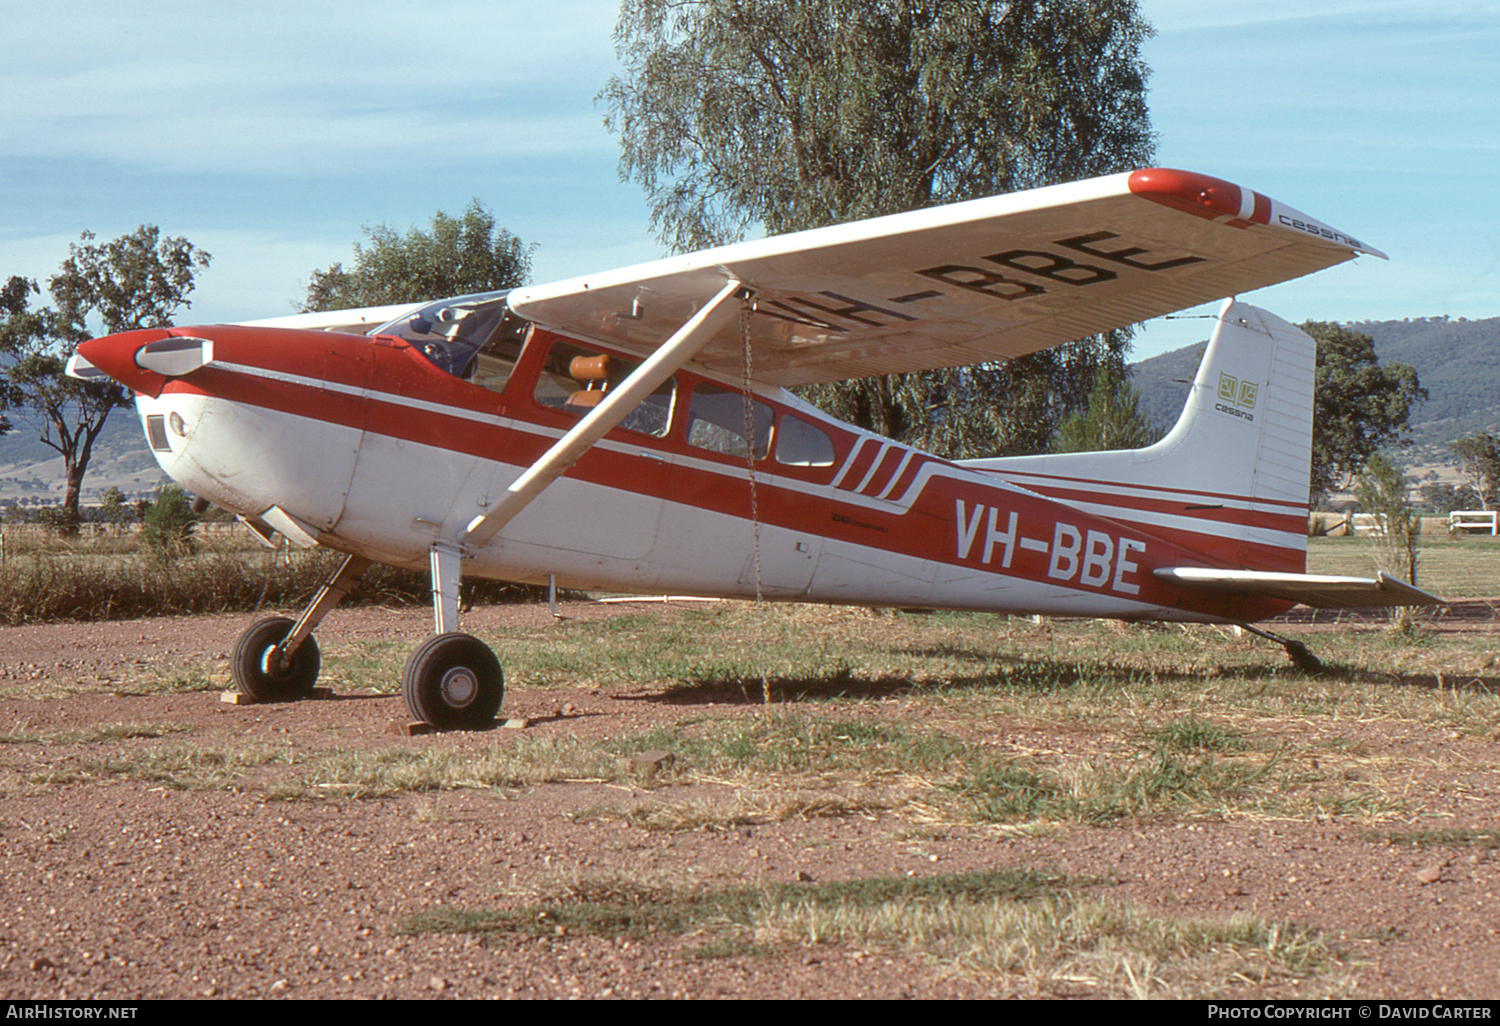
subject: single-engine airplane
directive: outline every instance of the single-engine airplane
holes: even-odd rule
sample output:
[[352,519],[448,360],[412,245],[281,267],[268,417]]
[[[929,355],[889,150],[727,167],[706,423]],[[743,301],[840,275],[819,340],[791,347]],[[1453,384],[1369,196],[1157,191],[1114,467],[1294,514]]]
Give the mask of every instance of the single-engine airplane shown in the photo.
[[185,489],[237,514],[259,537],[339,550],[346,558],[299,617],[261,619],[242,633],[231,660],[236,687],[258,701],[293,700],[311,693],[320,670],[313,630],[372,562],[431,571],[436,632],[406,662],[402,687],[410,714],[439,728],[481,728],[493,722],[503,699],[503,672],[488,646],[457,629],[463,575],[574,587],[808,602],[1249,625],[1294,606],[1386,606],[1440,601],[1383,573],[1372,579],[1304,574],[1315,342],[1274,314],[1227,299],[1180,420],[1163,440],[1139,450],[950,462],[838,421],[788,392],[788,386],[1003,360],[1301,275],[1378,250],[1264,195],[1199,173],[1148,169],[747,242],[573,280],[412,306],[285,317],[249,324],[144,329],[84,342],[69,367],[75,377],[107,376],[133,390],[149,443],[164,471]]

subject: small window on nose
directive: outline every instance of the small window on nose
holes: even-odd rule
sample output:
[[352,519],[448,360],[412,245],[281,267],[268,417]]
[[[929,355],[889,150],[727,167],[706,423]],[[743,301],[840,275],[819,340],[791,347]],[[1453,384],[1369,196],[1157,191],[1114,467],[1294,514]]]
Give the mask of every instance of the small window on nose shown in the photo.
[[146,428],[149,444],[154,451],[171,453],[171,449],[167,434],[164,415],[147,415],[146,420]]

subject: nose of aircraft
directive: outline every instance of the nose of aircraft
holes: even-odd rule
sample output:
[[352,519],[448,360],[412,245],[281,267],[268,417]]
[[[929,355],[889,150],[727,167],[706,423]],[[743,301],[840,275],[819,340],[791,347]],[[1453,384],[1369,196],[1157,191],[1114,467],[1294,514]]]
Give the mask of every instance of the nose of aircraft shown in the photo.
[[137,392],[158,395],[166,379],[161,367],[151,366],[161,362],[160,358],[153,359],[152,353],[161,349],[176,350],[181,340],[173,338],[168,328],[148,328],[91,339],[80,344],[74,357],[69,361],[68,374],[86,380],[107,377]]

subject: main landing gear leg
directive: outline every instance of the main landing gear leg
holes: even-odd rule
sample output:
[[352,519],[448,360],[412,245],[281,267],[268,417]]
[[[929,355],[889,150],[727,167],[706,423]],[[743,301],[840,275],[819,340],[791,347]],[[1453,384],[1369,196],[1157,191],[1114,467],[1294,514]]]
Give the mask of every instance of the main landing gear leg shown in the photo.
[[495,654],[478,638],[457,632],[462,550],[440,542],[430,550],[435,635],[415,650],[406,663],[402,680],[404,699],[412,716],[439,729],[481,729],[492,726],[503,700],[503,674]]
[[295,622],[285,617],[271,617],[252,624],[238,639],[231,660],[231,679],[239,691],[257,702],[276,702],[302,699],[310,695],[316,683],[320,667],[320,656],[312,632],[322,620],[352,588],[371,563],[369,559],[348,554],[337,570],[318,591],[307,608]]
[[1325,670],[1319,660],[1307,648],[1302,642],[1271,633],[1246,624],[1240,624],[1241,628],[1253,634],[1282,645],[1294,665],[1307,674],[1321,674]]

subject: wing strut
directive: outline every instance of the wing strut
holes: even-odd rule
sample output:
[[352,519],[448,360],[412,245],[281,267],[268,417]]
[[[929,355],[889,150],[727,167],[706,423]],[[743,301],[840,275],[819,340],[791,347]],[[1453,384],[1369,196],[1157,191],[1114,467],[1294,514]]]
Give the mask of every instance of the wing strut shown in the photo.
[[624,419],[647,396],[688,361],[728,322],[735,312],[734,300],[744,301],[754,294],[737,280],[730,280],[719,292],[599,404],[507,488],[506,493],[491,510],[470,522],[459,542],[477,547],[486,543],[558,477],[572,467],[595,442]]

